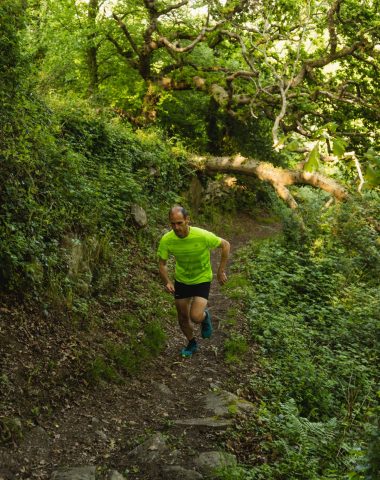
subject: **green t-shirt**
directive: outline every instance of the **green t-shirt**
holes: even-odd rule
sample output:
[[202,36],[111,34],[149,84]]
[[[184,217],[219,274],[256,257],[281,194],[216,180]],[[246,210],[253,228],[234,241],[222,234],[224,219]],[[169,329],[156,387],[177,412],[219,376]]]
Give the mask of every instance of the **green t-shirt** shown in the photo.
[[183,238],[178,237],[172,229],[161,238],[158,249],[158,255],[161,259],[167,260],[171,254],[174,256],[176,261],[175,272],[175,279],[180,282],[185,284],[192,285],[211,281],[213,277],[210,259],[210,250],[221,246],[221,238],[206,230],[196,227],[190,226],[189,235]]

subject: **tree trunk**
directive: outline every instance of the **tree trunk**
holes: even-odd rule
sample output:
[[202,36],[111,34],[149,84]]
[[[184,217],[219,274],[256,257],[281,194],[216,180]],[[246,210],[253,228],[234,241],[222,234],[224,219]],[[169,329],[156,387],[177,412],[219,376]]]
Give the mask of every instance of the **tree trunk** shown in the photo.
[[96,44],[96,18],[98,13],[99,7],[98,0],[90,0],[88,7],[88,24],[90,32],[87,36],[86,60],[88,69],[89,79],[88,92],[88,96],[92,96],[98,92],[99,82],[98,65],[98,61],[97,57],[98,53],[98,47]]
[[266,162],[261,162],[238,155],[229,157],[204,157],[194,156],[189,160],[197,167],[209,172],[232,173],[252,176],[256,176],[261,180],[271,183],[280,198],[281,198],[293,209],[297,209],[297,203],[287,187],[291,185],[302,184],[310,185],[321,189],[329,193],[338,200],[344,200],[349,196],[344,187],[331,178],[322,175],[316,172],[308,172],[301,170],[288,170],[278,167]]

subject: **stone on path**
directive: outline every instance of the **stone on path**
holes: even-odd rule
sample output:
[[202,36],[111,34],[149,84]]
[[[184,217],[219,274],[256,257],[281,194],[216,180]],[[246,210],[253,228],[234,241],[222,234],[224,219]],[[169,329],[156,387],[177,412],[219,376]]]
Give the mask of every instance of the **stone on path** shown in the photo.
[[79,466],[81,467],[62,468],[58,470],[53,472],[51,480],[96,480],[96,466]]
[[217,416],[229,416],[233,414],[236,414],[242,411],[246,412],[254,409],[254,404],[237,396],[236,395],[226,391],[221,391],[219,392],[208,392],[204,398],[204,402],[207,410],[211,411]]
[[225,452],[217,451],[202,452],[195,461],[196,466],[203,474],[210,475],[217,469],[231,466],[235,466],[237,463],[236,457],[233,455]]
[[165,437],[161,433],[156,433],[150,437],[144,442],[129,452],[128,456],[132,457],[138,461],[144,463],[153,463],[158,461],[163,454],[167,453],[169,449],[166,443]]
[[156,390],[157,390],[163,395],[167,397],[173,397],[173,393],[168,386],[163,383],[152,381],[152,384]]
[[200,473],[193,470],[189,470],[184,468],[180,466],[170,466],[162,468],[162,470],[165,475],[165,480],[179,480],[177,479],[186,480],[202,480],[204,477]]
[[206,427],[214,429],[223,429],[229,427],[234,422],[230,419],[220,419],[212,417],[206,417],[204,418],[182,419],[175,420],[174,423],[176,425],[181,425],[199,427]]
[[115,470],[113,470],[109,472],[107,478],[109,480],[125,480],[125,478],[122,474]]

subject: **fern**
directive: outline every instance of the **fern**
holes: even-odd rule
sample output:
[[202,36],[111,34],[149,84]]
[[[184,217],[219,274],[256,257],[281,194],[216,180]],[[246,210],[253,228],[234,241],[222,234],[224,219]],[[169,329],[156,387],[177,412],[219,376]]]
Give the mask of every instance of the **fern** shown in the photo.
[[311,452],[316,452],[321,450],[321,448],[333,443],[337,435],[337,421],[334,417],[326,422],[313,422],[306,418],[298,416],[300,415],[294,400],[292,399],[287,402],[280,405],[283,419],[281,433],[286,437],[303,448]]

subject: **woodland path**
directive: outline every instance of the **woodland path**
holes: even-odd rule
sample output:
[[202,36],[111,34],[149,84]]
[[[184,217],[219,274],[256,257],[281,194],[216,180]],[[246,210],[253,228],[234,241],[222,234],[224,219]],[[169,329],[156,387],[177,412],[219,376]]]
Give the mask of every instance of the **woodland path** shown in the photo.
[[[213,478],[210,470],[213,466],[236,461],[230,453],[220,454],[223,450],[227,452],[225,444],[226,431],[236,418],[228,413],[228,404],[239,402],[233,395],[244,398],[249,411],[249,402],[244,386],[244,377],[255,369],[253,353],[243,368],[226,365],[223,359],[223,345],[227,335],[224,319],[233,302],[224,295],[216,281],[212,285],[209,306],[213,317],[214,333],[210,340],[200,340],[200,351],[190,359],[180,359],[179,349],[186,343],[174,320],[168,322],[167,341],[165,350],[139,374],[124,385],[103,385],[72,402],[45,423],[31,429],[20,446],[5,458],[0,480],[15,478],[70,480],[89,480],[102,479],[119,480],[126,478],[130,480],[191,479]],[[236,221],[233,237],[223,232],[222,225],[217,233],[231,241],[232,250],[231,263],[237,249],[249,241],[274,235],[280,228],[278,224],[266,225],[255,222],[250,217],[240,216]],[[214,271],[217,264],[216,253],[213,257]]]

